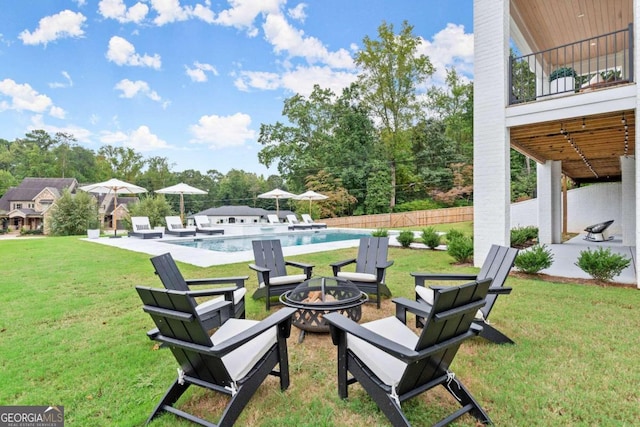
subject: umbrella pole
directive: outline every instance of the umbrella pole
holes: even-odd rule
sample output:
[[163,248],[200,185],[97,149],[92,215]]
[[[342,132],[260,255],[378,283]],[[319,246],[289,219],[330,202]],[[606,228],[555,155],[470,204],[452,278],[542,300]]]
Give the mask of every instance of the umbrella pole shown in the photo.
[[114,232],[114,236],[112,237],[117,237],[117,190],[115,190],[114,193],[114,208],[112,216],[113,216],[112,220]]
[[279,199],[280,198],[276,197],[276,208],[278,219],[279,221]]
[[180,193],[180,216],[182,224],[183,226],[184,224],[184,204],[183,193]]

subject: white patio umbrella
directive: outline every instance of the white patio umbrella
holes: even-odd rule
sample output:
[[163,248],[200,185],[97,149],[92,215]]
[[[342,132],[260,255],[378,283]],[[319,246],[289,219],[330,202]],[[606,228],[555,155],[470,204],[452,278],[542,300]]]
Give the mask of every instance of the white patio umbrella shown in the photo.
[[180,194],[180,217],[183,224],[184,224],[184,194],[193,195],[197,195],[208,194],[207,192],[194,187],[184,183],[180,183],[175,185],[158,190],[154,191],[157,193],[166,194]]
[[87,192],[103,194],[114,193],[114,199],[113,224],[114,236],[117,236],[117,194],[135,194],[147,192],[145,188],[126,182],[113,178],[110,180],[80,187],[79,189]]
[[277,188],[265,193],[263,193],[257,196],[259,198],[272,199],[276,199],[276,212],[279,217],[279,199],[293,198],[297,195]]
[[311,190],[296,196],[294,198],[298,200],[308,200],[309,202],[309,214],[311,214],[311,202],[315,200],[323,200],[328,199],[328,196],[321,194]]

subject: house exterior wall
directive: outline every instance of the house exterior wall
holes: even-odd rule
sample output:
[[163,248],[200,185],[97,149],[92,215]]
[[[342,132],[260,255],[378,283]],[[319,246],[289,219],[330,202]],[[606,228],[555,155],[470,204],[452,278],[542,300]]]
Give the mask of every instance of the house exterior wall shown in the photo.
[[474,262],[477,267],[482,265],[492,244],[509,245],[510,190],[509,135],[506,125],[505,110],[508,99],[509,16],[509,0],[474,0]]

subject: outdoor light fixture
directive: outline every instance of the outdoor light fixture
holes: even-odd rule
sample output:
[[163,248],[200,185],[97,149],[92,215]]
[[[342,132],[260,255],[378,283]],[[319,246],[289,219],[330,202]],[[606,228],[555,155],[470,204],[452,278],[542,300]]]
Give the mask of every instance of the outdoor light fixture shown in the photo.
[[582,129],[585,129],[586,126],[585,121],[585,117],[583,117],[582,120]]

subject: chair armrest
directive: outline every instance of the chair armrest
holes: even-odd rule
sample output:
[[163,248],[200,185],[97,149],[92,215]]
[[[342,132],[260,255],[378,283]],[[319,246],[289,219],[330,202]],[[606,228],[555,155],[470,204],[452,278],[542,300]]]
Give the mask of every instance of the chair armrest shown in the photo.
[[349,264],[357,262],[355,258],[352,259],[349,259],[332,263],[332,264],[329,265],[332,267],[333,275],[337,277],[337,273],[341,270],[341,268]]
[[311,276],[314,265],[299,262],[289,261],[285,261],[285,265],[286,265],[302,269],[307,277],[308,280]]
[[263,273],[271,271],[268,268],[259,266],[255,264],[249,264],[249,268],[259,273]]
[[449,280],[468,281],[476,280],[477,275],[471,274],[460,274],[432,273],[413,272],[409,273],[415,278],[415,286],[425,286],[425,281],[429,280],[438,281],[442,280],[443,281]]
[[277,326],[279,335],[285,339],[289,337],[291,326],[291,317],[296,312],[296,308],[285,307],[272,314],[257,324],[242,332],[220,343],[210,350],[210,352],[222,356],[236,349],[272,327]]
[[392,301],[396,306],[396,317],[404,323],[406,324],[406,315],[407,311],[411,312],[417,316],[423,317],[427,317],[430,313],[432,307],[427,304],[415,301],[412,301],[406,298],[402,297],[392,299]]
[[384,263],[375,267],[380,268],[385,269],[393,265],[394,263],[394,261],[393,260],[389,260]]
[[[220,288],[214,288],[210,289],[202,290],[187,291],[186,293],[190,296],[195,298],[200,297],[219,295],[227,295],[231,296],[239,287],[222,287]],[[232,301],[232,296],[231,299]]]
[[245,282],[248,278],[248,276],[238,276],[236,277],[229,277],[213,278],[191,279],[185,280],[189,286],[194,285],[200,285],[223,284],[235,284],[239,288],[245,286]]
[[488,291],[489,294],[503,295],[510,294],[512,290],[512,288],[510,287],[497,287],[495,288],[490,288]]
[[381,336],[365,328],[357,323],[338,313],[329,313],[324,316],[325,321],[329,324],[334,345],[338,345],[340,341],[340,335],[346,333],[353,335],[363,340],[385,352],[395,357],[408,363],[418,358],[419,353],[412,349],[408,348]]

